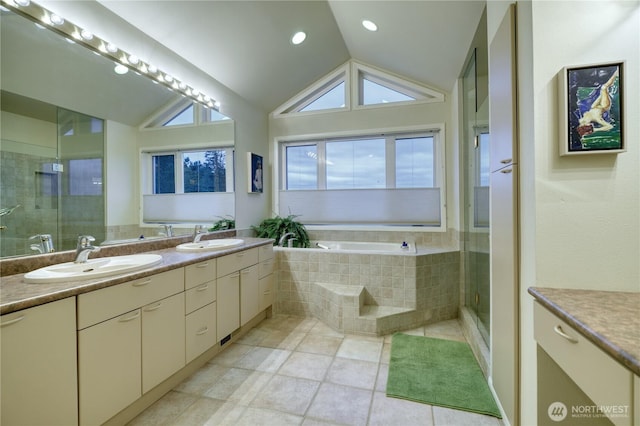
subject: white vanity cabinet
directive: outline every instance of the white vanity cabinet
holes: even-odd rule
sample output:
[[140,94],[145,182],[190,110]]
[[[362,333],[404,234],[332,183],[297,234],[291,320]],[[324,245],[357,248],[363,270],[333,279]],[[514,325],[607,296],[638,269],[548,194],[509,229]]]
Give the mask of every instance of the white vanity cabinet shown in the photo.
[[78,315],[78,370],[79,414],[80,424],[101,424],[119,412],[173,372],[185,365],[184,334],[185,328],[184,281],[183,267],[144,278],[79,295],[77,299]]
[[241,298],[240,303],[240,325],[243,326],[260,312],[260,298],[259,275],[259,265],[256,264],[240,271],[240,294]]
[[259,305],[258,312],[262,311],[273,304],[273,273],[275,257],[272,245],[267,245],[259,247]]
[[217,292],[216,269],[217,262],[214,258],[207,261],[187,266],[185,270],[186,342],[186,362],[188,363],[217,343],[217,332],[216,328],[217,318],[217,305],[216,300]]
[[146,393],[174,373],[186,365],[185,332],[185,295],[183,291],[172,296],[147,305],[141,308],[142,318],[142,394]]
[[252,308],[246,306],[254,304],[249,293],[256,292],[255,300],[258,300],[258,273],[257,266],[259,249],[255,248],[217,258],[217,336],[219,340],[224,338],[241,326],[241,280],[245,281],[245,312]]
[[[540,401],[545,397],[561,401],[568,407],[569,415],[573,406],[581,407],[590,405],[589,401],[584,399],[583,394],[597,406],[622,408],[627,406],[628,411],[625,415],[613,416],[609,419],[614,425],[629,426],[633,425],[634,397],[634,374],[574,329],[564,321],[552,313],[536,301],[534,305],[534,333],[537,343],[546,355],[538,355],[539,403],[544,402],[539,409],[539,424],[554,424],[546,412],[548,406],[547,401]],[[575,385],[570,384],[561,389],[562,374],[566,374]],[[554,399],[549,393],[554,392],[560,388],[558,396]],[[547,354],[552,362],[546,361],[540,362],[545,359]],[[546,394],[540,396],[541,391]]]
[[77,404],[76,323],[76,311],[75,296],[1,316],[0,338],[1,342],[0,397],[0,425],[74,425],[78,423]]

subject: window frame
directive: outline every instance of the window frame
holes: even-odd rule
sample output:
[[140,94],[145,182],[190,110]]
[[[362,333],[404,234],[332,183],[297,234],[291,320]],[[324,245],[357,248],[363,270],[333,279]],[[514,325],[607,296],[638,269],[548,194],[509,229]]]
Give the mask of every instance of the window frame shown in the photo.
[[142,195],[164,195],[154,193],[154,179],[155,181],[153,162],[153,157],[160,155],[174,155],[174,165],[175,193],[163,193],[167,195],[185,194],[184,189],[184,170],[182,158],[183,153],[188,152],[194,152],[218,150],[222,150],[226,151],[226,191],[202,192],[196,192],[191,194],[231,193],[235,192],[235,146],[210,146],[184,147],[173,149],[146,149],[141,152],[141,159]]
[[[279,191],[286,191],[287,168],[286,157],[286,147],[311,145],[320,140],[351,140],[360,138],[364,139],[381,136],[402,139],[413,136],[433,136],[434,171],[432,188],[440,189],[440,225],[434,225],[418,224],[414,225],[366,224],[349,223],[341,224],[307,225],[310,230],[388,230],[420,232],[445,232],[447,228],[446,201],[445,143],[446,139],[444,123],[438,123],[429,125],[375,130],[332,133],[317,135],[288,136],[274,139],[273,144],[274,163],[273,184],[277,190],[273,191],[273,199],[274,211],[280,211]],[[317,148],[318,161],[318,187],[324,188],[315,191],[322,191],[326,190],[326,175],[321,171],[325,158],[324,150]],[[386,162],[395,161],[395,145],[391,145],[392,159],[389,155],[389,149],[387,148]],[[393,188],[395,188],[395,164],[392,173],[387,168],[387,189],[391,189],[389,185],[389,175],[393,175]]]

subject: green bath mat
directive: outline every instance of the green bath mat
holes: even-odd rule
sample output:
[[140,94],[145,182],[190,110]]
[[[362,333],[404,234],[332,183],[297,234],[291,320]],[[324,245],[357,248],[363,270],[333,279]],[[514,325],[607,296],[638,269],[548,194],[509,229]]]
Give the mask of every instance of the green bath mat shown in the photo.
[[386,392],[387,396],[488,415],[500,418],[502,417],[482,372],[470,348],[467,343],[397,333],[392,336],[391,354]]

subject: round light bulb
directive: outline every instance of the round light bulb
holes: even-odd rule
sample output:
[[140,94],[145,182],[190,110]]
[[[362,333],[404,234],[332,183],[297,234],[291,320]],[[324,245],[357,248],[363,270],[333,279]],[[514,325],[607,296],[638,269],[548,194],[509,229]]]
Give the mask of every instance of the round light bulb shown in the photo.
[[128,62],[133,65],[135,65],[139,63],[140,61],[138,57],[134,55],[130,55],[128,58]]
[[115,53],[119,50],[118,49],[116,45],[112,43],[108,43],[106,47],[106,50],[111,53]]
[[51,14],[50,18],[49,18],[52,24],[57,25],[61,25],[64,23],[64,19],[58,15],[54,14]]
[[80,33],[81,37],[85,40],[88,41],[92,40],[94,36],[93,35],[91,32],[85,29],[83,29]]
[[117,64],[114,69],[114,72],[117,74],[122,75],[127,73],[128,72],[128,68],[125,65],[121,64]]

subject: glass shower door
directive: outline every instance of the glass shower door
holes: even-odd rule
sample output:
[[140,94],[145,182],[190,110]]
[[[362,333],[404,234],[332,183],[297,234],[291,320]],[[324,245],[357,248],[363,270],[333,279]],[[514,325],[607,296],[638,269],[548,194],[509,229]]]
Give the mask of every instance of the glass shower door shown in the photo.
[[476,325],[487,345],[489,344],[490,319],[490,296],[489,211],[489,145],[490,141],[486,108],[478,99],[478,70],[475,50],[467,66],[462,80],[463,100],[463,118],[464,122],[462,152],[463,158],[463,181],[464,223],[463,242],[465,294],[465,304],[474,315]]

